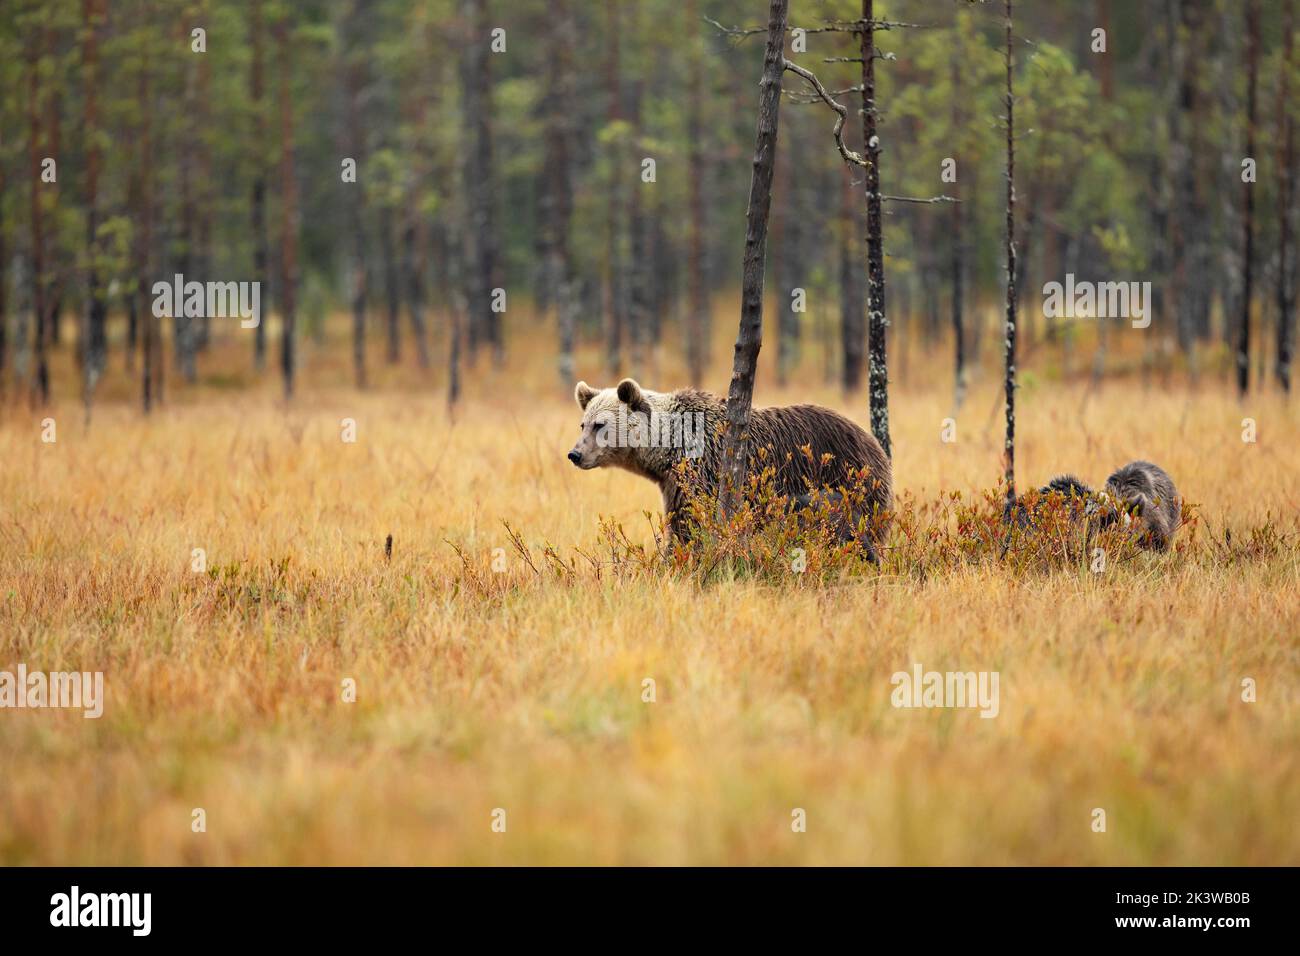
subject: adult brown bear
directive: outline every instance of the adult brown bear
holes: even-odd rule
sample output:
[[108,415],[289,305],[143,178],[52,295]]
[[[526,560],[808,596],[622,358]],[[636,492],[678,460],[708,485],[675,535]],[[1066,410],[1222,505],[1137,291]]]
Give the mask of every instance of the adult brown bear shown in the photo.
[[[616,388],[595,389],[579,381],[574,396],[584,413],[580,437],[566,457],[579,468],[620,467],[655,482],[661,491],[671,533],[680,540],[689,539],[688,489],[681,487],[678,463],[690,460],[692,478],[715,492],[722,464],[722,442],[726,421],[726,400],[710,393],[689,388],[668,392],[649,391],[630,378],[622,380]],[[797,405],[753,410],[750,423],[751,449],[765,448],[775,471],[774,490],[797,507],[807,507],[812,489],[822,489],[833,502],[839,497],[838,489],[863,486],[865,509],[844,517],[843,528],[856,527],[859,518],[866,517],[867,537],[862,543],[873,561],[892,506],[892,473],[889,460],[876,439],[842,414],[817,405]],[[808,445],[811,457],[802,450]]]

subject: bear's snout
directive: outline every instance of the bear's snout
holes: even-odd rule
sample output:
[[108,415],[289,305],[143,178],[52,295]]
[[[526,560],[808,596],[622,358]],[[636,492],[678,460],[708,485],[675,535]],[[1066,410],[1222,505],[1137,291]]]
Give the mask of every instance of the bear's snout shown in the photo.
[[572,462],[575,465],[580,465],[582,456],[576,449],[570,451],[567,455],[568,460]]

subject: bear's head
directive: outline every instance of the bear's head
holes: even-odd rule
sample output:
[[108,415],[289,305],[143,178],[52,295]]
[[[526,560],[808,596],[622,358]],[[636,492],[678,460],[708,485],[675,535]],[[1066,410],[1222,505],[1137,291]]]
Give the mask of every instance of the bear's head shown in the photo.
[[612,466],[621,467],[643,475],[647,470],[642,450],[635,438],[639,420],[649,419],[652,409],[661,406],[665,396],[641,388],[635,380],[626,377],[615,388],[595,389],[580,381],[575,388],[575,398],[583,413],[580,438],[566,456],[574,465],[584,470]]

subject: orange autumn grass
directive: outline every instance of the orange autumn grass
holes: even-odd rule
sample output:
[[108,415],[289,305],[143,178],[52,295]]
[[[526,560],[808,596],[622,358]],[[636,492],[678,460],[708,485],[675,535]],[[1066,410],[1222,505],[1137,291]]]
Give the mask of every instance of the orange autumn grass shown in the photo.
[[[285,409],[273,378],[250,387],[245,340],[218,345],[203,382],[145,420],[131,404],[119,354],[89,427],[74,395],[38,412],[11,398],[0,422],[0,667],[105,671],[107,698],[101,720],[50,710],[0,711],[0,863],[9,864],[759,864],[1300,864],[1300,589],[1296,526],[1300,431],[1293,409],[1272,393],[1240,405],[1216,380],[1193,390],[1117,381],[1090,395],[1027,365],[1020,397],[1018,475],[1025,488],[1067,469],[1098,485],[1122,461],[1145,456],[1167,467],[1198,516],[1170,555],[1130,554],[1095,575],[1086,559],[1020,563],[991,549],[943,558],[938,552],[956,491],[967,504],[997,484],[1001,429],[993,370],[975,382],[950,444],[939,440],[950,406],[946,353],[912,355],[892,394],[895,477],[902,509],[884,566],[817,575],[754,573],[727,561],[707,576],[630,562],[630,545],[651,546],[657,491],[631,474],[575,471],[563,458],[580,420],[564,382],[517,347],[506,369],[476,368],[454,424],[444,410],[440,375],[403,367],[370,394],[350,389],[341,338],[307,348],[300,398]],[[928,670],[998,670],[1001,712],[894,709],[889,677],[918,663]],[[819,401],[866,422],[863,398],[847,401],[814,371],[777,390],[765,365],[758,402]],[[677,369],[629,370],[654,389],[684,384]],[[593,351],[579,356],[578,377],[609,385]],[[57,442],[40,442],[42,418],[56,419]],[[356,420],[357,442],[340,441],[341,419]],[[1257,422],[1258,442],[1240,440],[1244,417]],[[791,832],[793,809],[806,810],[807,832]],[[506,833],[492,832],[493,809],[506,809]],[[206,573],[192,571],[194,548],[205,550]],[[1094,808],[1106,810],[1106,832],[1093,832]],[[356,681],[356,703],[343,702],[344,679]],[[206,833],[191,829],[196,808],[205,811]],[[612,546],[603,517],[627,539]],[[55,368],[64,392],[73,369]],[[1241,700],[1248,677],[1258,700]]]

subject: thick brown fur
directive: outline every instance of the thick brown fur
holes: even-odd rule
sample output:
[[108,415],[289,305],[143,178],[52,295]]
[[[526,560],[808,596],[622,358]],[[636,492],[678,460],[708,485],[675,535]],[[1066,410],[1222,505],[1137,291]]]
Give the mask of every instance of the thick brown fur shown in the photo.
[[[892,506],[892,469],[878,441],[853,421],[830,409],[814,405],[797,405],[752,410],[750,425],[750,464],[756,465],[759,449],[767,449],[763,464],[773,465],[775,492],[794,501],[812,488],[833,489],[855,486],[854,473],[869,474],[866,499],[874,516],[886,516]],[[607,420],[622,405],[630,412],[702,416],[700,455],[690,458],[691,479],[710,491],[716,491],[722,463],[722,440],[726,427],[726,402],[716,395],[689,387],[665,394],[644,390],[632,379],[624,379],[616,389],[595,390],[579,382],[574,395],[584,411],[583,434],[569,458],[582,468],[619,466],[654,481],[661,490],[671,532],[681,541],[690,535],[687,507],[691,489],[682,487],[678,464],[687,458],[686,449],[679,447],[641,448],[599,448],[593,436],[602,416]],[[872,554],[886,525],[885,518],[868,521],[872,539],[867,545]],[[811,455],[804,454],[803,447],[810,446]]]

